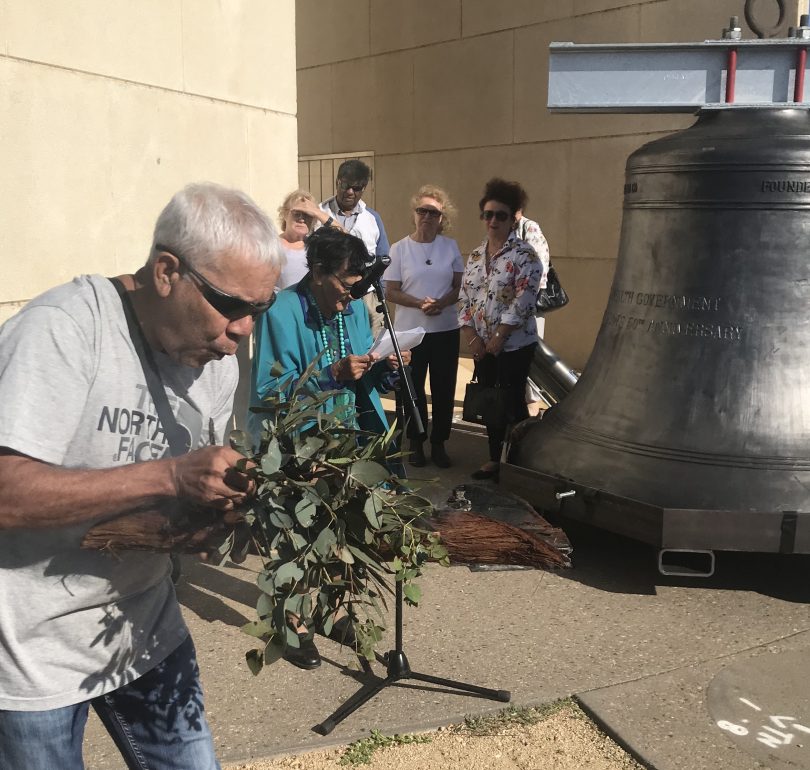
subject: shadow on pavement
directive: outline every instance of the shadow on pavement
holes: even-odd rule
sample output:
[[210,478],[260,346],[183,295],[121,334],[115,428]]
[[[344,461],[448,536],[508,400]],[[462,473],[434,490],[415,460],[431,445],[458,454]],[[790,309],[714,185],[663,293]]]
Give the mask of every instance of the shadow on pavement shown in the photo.
[[229,562],[229,569],[244,572],[244,577],[235,577],[219,569],[199,561],[193,557],[182,557],[182,575],[176,587],[177,597],[181,604],[207,622],[219,621],[232,626],[240,627],[254,618],[252,610],[249,617],[230,605],[226,600],[251,608],[256,606],[260,591],[254,582],[255,578],[253,573]]
[[573,546],[572,569],[559,572],[561,576],[598,589],[617,593],[654,594],[659,586],[749,591],[791,602],[810,603],[810,582],[806,579],[810,570],[810,556],[806,555],[733,552],[716,552],[715,573],[710,577],[676,577],[659,574],[657,564],[657,549],[650,545],[553,514],[545,514],[548,520],[565,531]]

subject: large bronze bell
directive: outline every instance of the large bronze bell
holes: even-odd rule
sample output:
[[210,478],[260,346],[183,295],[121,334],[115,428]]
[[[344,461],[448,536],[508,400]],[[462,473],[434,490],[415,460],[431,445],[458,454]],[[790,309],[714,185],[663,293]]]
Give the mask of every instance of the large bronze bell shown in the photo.
[[574,390],[511,443],[509,462],[502,465],[500,481],[540,506],[667,549],[810,553],[810,113],[805,109],[778,107],[702,109],[694,126],[643,146],[628,158],[619,258],[606,312],[588,364]]

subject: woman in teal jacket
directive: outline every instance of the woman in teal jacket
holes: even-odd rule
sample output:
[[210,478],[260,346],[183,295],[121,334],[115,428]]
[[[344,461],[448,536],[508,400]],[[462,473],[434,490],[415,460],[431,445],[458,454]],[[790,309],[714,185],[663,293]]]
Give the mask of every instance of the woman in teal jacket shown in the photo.
[[[378,361],[367,354],[373,340],[367,311],[363,301],[351,299],[350,288],[361,279],[367,257],[365,246],[360,239],[334,228],[320,228],[307,239],[307,261],[309,272],[300,282],[280,292],[272,308],[257,320],[254,333],[254,353],[251,381],[251,405],[258,405],[268,393],[275,393],[288,380],[288,390],[320,352],[320,369],[312,379],[323,390],[341,390],[341,395],[326,402],[325,409],[331,412],[339,403],[354,403],[356,410],[356,425],[362,430],[378,433],[386,432],[388,425],[379,394],[392,388],[394,361],[388,360]],[[250,413],[248,420],[251,432],[257,438],[260,430],[260,415]],[[280,366],[280,375],[271,371],[276,361]]]

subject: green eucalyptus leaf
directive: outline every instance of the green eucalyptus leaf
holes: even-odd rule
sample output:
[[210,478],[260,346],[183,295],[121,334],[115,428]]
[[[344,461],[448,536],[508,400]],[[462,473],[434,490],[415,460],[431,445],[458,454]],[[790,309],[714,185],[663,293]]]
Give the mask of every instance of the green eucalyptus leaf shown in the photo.
[[310,603],[308,594],[295,593],[287,597],[284,602],[284,608],[285,612],[292,613],[300,618],[304,618],[308,616]]
[[268,475],[272,475],[276,473],[280,470],[282,463],[282,454],[278,440],[274,437],[269,443],[266,451],[261,460],[261,469],[264,474]]
[[310,527],[317,513],[317,505],[308,497],[297,502],[295,508],[295,518],[302,527],[306,528]]
[[233,546],[234,540],[234,532],[230,532],[226,538],[217,550],[220,556],[226,557],[230,552]]
[[329,484],[324,478],[318,478],[313,485],[306,487],[304,491],[305,495],[316,505],[324,503],[328,498],[332,497]]
[[325,615],[323,620],[321,629],[323,634],[327,636],[330,634],[334,625],[334,613],[330,613]]
[[304,574],[303,570],[294,562],[288,562],[278,567],[275,571],[274,578],[275,585],[279,587],[291,582],[296,583],[301,580]]
[[338,558],[343,562],[349,564],[353,564],[355,560],[350,548],[343,546],[338,549]]
[[375,529],[379,529],[381,524],[379,513],[381,506],[379,503],[379,499],[373,491],[366,501],[363,509],[365,516],[370,526]]
[[229,434],[229,445],[235,450],[247,456],[252,454],[253,443],[249,435],[244,430],[232,430]]
[[258,597],[256,606],[257,614],[260,620],[265,620],[272,617],[275,608],[275,604],[268,594],[272,595],[275,592],[265,592]]
[[247,665],[254,676],[258,675],[262,670],[264,663],[264,656],[261,650],[253,649],[246,652],[245,656]]
[[410,583],[403,586],[403,594],[406,601],[410,604],[417,605],[421,599],[421,590],[419,586],[412,583]]
[[350,476],[359,483],[369,488],[375,487],[387,481],[390,477],[390,471],[384,466],[372,461],[361,460],[353,463],[349,471]]
[[340,466],[353,464],[355,462],[355,458],[351,457],[338,457],[330,459],[330,463]]
[[280,529],[288,529],[293,527],[294,523],[292,517],[282,510],[274,510],[269,513],[268,519],[272,525]]
[[[302,442],[300,442],[296,448],[296,452],[299,457],[310,458],[325,445],[325,441],[323,439],[313,436],[309,436]],[[317,414],[317,409],[312,411]]]
[[444,545],[440,544],[432,544],[429,551],[431,559],[438,561],[445,559],[449,554],[447,549]]
[[290,625],[285,624],[284,632],[286,645],[297,649],[300,647],[300,640],[296,631],[289,626]]
[[282,656],[284,651],[282,646],[275,637],[269,641],[265,647],[264,652],[264,666],[270,665],[278,661]]
[[240,627],[240,631],[248,635],[259,639],[263,639],[274,633],[270,624],[266,621],[262,620],[263,621],[251,621]]
[[313,549],[318,555],[324,558],[328,556],[333,546],[338,542],[334,532],[329,527],[325,527],[319,534],[315,541],[313,543]]
[[367,554],[361,549],[356,547],[357,546],[347,545],[348,549],[356,558],[365,563],[372,566],[376,567],[380,566],[374,559]]

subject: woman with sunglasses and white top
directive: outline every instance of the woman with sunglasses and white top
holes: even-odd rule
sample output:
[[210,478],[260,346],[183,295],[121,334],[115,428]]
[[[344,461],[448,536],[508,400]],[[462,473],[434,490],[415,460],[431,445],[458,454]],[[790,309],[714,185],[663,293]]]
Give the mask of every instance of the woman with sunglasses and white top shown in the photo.
[[[452,465],[444,446],[451,431],[459,351],[459,328],[456,305],[464,267],[462,258],[456,241],[441,234],[450,228],[455,209],[445,191],[433,185],[424,185],[411,199],[415,229],[412,234],[394,244],[391,249],[391,263],[384,274],[386,298],[397,305],[394,326],[397,331],[421,327],[426,331],[423,341],[412,350],[411,368],[417,406],[426,432],[428,423],[425,383],[429,370],[432,407],[432,421],[430,435],[431,459],[439,467],[446,468]],[[423,442],[427,434],[418,435],[412,421],[407,426],[407,436],[410,440],[410,464],[419,467],[426,465]]]
[[461,285],[458,316],[461,327],[461,345],[463,350],[469,350],[475,362],[475,377],[481,385],[503,389],[505,412],[502,420],[487,425],[490,461],[472,474],[475,479],[497,479],[501,448],[508,424],[528,418],[525,397],[525,385],[534,349],[537,343],[537,329],[535,321],[535,305],[543,270],[543,264],[534,249],[514,233],[515,217],[527,195],[519,183],[494,178],[487,183],[479,207],[486,231],[486,238],[467,260]]

